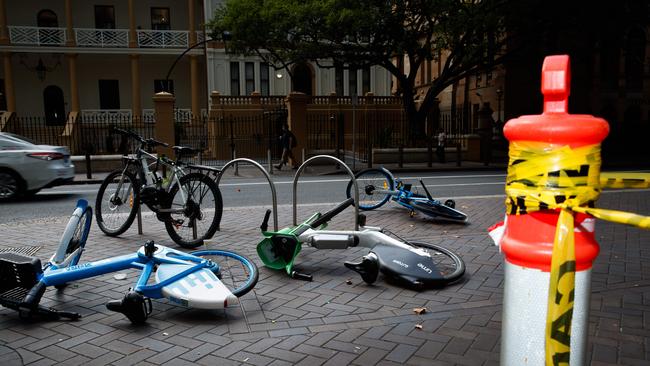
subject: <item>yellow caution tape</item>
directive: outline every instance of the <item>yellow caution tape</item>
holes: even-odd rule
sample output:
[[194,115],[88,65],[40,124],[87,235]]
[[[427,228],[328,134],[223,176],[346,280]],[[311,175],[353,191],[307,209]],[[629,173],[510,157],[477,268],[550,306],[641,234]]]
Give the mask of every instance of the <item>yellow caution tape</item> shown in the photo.
[[506,186],[506,203],[507,213],[513,215],[525,214],[541,210],[560,210],[552,254],[546,332],[546,365],[568,364],[570,357],[570,339],[574,297],[575,273],[574,212],[585,213],[604,220],[650,229],[650,217],[619,211],[594,208],[594,204],[603,188],[650,188],[650,174],[642,173],[601,173],[600,145],[592,145],[576,148],[536,142],[511,142],[510,147],[510,158]]

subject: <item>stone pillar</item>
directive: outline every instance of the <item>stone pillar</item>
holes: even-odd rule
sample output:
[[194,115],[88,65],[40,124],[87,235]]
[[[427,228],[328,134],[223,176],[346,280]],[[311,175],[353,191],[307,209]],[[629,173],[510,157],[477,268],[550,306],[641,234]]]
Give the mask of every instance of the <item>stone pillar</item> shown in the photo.
[[286,103],[287,101],[288,120],[289,128],[296,137],[297,143],[294,153],[297,157],[301,156],[303,149],[307,148],[306,142],[308,137],[307,134],[306,115],[307,111],[307,97],[304,93],[296,92],[291,92],[287,98]]
[[217,106],[221,104],[220,97],[220,92],[216,91],[212,91],[210,96],[211,100],[211,110],[213,110],[217,109]]
[[257,91],[253,91],[251,94],[251,104],[258,106],[261,104],[261,93]]
[[76,37],[73,26],[73,20],[72,3],[71,5],[72,0],[65,0],[66,27],[66,31],[67,37],[65,44],[69,47],[74,47],[76,44]]
[[141,101],[140,80],[140,73],[139,60],[140,56],[135,54],[129,55],[130,59],[131,67],[131,78],[132,100],[132,115],[138,119],[141,117],[142,113]]
[[188,9],[189,19],[188,23],[189,37],[189,46],[196,44],[197,40],[196,34],[195,17],[195,1],[197,0],[188,0]]
[[[175,98],[172,94],[165,92],[160,92],[153,95],[154,108],[155,130],[155,139],[167,143],[171,146],[175,144],[174,115],[174,108]],[[158,154],[163,154],[173,159],[173,150],[169,147],[157,147]]]
[[129,26],[129,41],[128,43],[130,48],[136,48],[138,44],[137,39],[136,25],[134,8],[133,6],[134,0],[128,0],[128,4]]
[[13,77],[12,65],[11,61],[12,53],[8,52],[3,53],[4,69],[5,98],[7,105],[7,112],[15,112],[16,110],[15,92],[14,88]]
[[78,89],[76,60],[78,55],[76,54],[65,54],[68,61],[68,65],[70,82],[71,112],[79,112],[80,110],[79,94]]
[[10,42],[7,25],[6,19],[6,15],[5,0],[0,0],[0,44],[9,44]]
[[191,100],[191,111],[193,118],[200,117],[200,94],[199,89],[200,83],[199,78],[199,74],[198,55],[190,55],[190,66]]

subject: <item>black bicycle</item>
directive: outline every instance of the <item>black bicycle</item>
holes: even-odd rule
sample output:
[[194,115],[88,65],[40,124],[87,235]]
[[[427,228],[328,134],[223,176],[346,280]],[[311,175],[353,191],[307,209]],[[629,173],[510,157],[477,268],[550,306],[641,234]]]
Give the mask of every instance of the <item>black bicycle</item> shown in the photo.
[[[159,146],[168,147],[166,143],[150,138],[146,139],[134,132],[115,128],[116,132],[136,140],[141,144],[133,155],[123,157],[123,168],[110,173],[101,184],[96,201],[96,217],[98,225],[103,232],[110,236],[117,236],[125,232],[132,225],[141,203],[146,204],[156,215],[158,220],[164,222],[166,230],[173,241],[185,248],[194,248],[203,244],[204,239],[210,239],[219,227],[223,208],[222,197],[216,184],[208,174],[220,172],[215,168],[188,164],[180,161],[181,156],[195,155],[200,151],[187,147],[173,146],[177,160],[172,160],[146,151]],[[167,167],[167,175],[157,174],[162,165]]]

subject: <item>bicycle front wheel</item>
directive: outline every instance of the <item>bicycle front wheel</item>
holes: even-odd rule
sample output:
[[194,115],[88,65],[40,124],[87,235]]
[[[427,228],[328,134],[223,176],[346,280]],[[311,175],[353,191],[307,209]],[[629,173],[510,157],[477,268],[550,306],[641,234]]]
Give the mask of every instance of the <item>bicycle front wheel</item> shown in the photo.
[[[394,190],[394,182],[392,176],[386,171],[382,169],[366,169],[357,173],[355,176],[359,190],[359,208],[362,210],[372,210],[380,207],[383,205],[390,199],[391,195],[386,193],[377,193],[376,190]],[[346,194],[349,199],[352,195],[353,183],[351,179],[346,190]]]
[[137,188],[137,181],[135,177],[132,173],[119,170],[111,173],[106,177],[100,186],[96,200],[95,209],[95,213],[98,226],[106,235],[115,236],[122,234],[130,227],[134,220],[139,206],[139,191]]
[[455,282],[462,278],[466,269],[464,262],[460,256],[448,249],[441,246],[425,242],[409,240],[408,244],[417,247],[426,251],[429,253],[442,279],[442,284],[447,285]]
[[215,182],[206,175],[199,173],[191,173],[184,176],[179,180],[180,184],[176,184],[170,189],[169,194],[171,198],[171,219],[165,221],[166,230],[173,241],[185,248],[194,248],[203,244],[204,240],[212,237],[217,229],[221,218],[223,205],[220,192]]
[[240,297],[251,291],[258,281],[258,269],[254,262],[245,256],[231,251],[215,250],[204,250],[190,253],[191,254],[211,261],[216,264],[215,268],[218,268],[216,274],[221,281],[235,296]]

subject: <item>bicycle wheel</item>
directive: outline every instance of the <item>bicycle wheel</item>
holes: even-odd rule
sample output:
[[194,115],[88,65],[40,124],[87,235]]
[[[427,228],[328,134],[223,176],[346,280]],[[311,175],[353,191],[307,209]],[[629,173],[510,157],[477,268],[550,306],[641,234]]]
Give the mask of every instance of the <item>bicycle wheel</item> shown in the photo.
[[137,187],[137,181],[132,173],[119,170],[111,173],[105,178],[100,187],[98,193],[95,206],[96,211],[95,213],[98,226],[106,235],[113,236],[119,235],[126,231],[134,221],[139,205],[139,191]]
[[[57,264],[57,268],[64,268],[77,265],[83,252],[90,230],[92,219],[92,208],[86,203],[81,207],[77,206],[77,208],[70,219],[62,236],[61,241],[60,248],[65,248],[63,256]],[[64,288],[67,284],[55,285],[55,288],[60,289]]]
[[[391,195],[386,193],[375,193],[375,190],[379,189],[384,190],[394,190],[394,181],[391,175],[386,171],[382,169],[366,169],[359,172],[355,175],[359,189],[359,208],[362,210],[372,210],[380,207],[383,205],[390,199]],[[352,191],[353,183],[351,179],[346,190],[346,194],[348,198],[352,197]]]
[[194,248],[203,244],[204,239],[210,239],[216,231],[222,215],[222,198],[219,190],[214,181],[206,175],[199,173],[190,173],[179,179],[180,185],[183,189],[179,189],[179,184],[174,184],[170,190],[171,204],[169,208],[180,212],[170,213],[171,219],[165,221],[166,230],[173,241],[185,248]]
[[413,209],[424,214],[433,219],[443,220],[461,223],[466,223],[468,218],[467,215],[451,207],[442,204],[438,202],[422,201],[412,201],[411,205]]
[[218,269],[217,276],[222,282],[235,296],[240,297],[249,292],[254,287],[258,280],[258,269],[254,262],[245,256],[231,251],[213,250],[204,250],[192,252],[190,254],[210,260],[218,265]]
[[[432,260],[443,279],[442,281],[442,285],[447,285],[457,281],[464,275],[466,267],[464,262],[460,256],[448,249],[441,246],[425,242],[410,240],[407,242],[413,246],[420,248],[428,252],[431,256]],[[441,285],[437,283],[433,284],[430,285]]]

